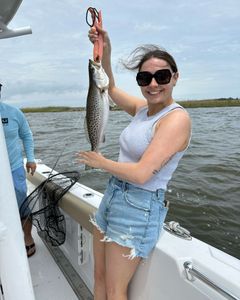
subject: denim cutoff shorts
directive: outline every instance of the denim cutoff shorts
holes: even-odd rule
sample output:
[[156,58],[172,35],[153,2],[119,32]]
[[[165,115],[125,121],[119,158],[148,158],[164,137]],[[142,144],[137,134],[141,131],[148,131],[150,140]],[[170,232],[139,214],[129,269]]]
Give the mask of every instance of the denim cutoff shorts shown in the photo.
[[162,188],[154,192],[142,189],[126,182],[119,180],[115,177],[112,177],[109,182],[101,202],[99,208],[91,221],[104,235],[103,241],[108,242],[114,242],[122,246],[130,248],[130,253],[126,256],[130,259],[137,257],[147,258],[152,250],[155,246],[158,240],[168,209],[165,205],[164,197],[165,192]]
[[[26,177],[25,170],[23,166],[20,167],[16,169],[17,170],[12,171],[12,174],[15,192],[19,209],[21,209],[20,208],[27,196],[27,192]],[[20,216],[23,218],[29,213],[28,209],[25,214]]]

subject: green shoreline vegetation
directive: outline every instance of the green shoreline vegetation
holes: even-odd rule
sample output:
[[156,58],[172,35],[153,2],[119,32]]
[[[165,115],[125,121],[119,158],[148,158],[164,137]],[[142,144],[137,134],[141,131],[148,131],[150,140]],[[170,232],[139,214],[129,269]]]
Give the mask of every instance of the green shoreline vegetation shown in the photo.
[[[210,107],[223,107],[236,106],[240,106],[240,99],[238,98],[219,98],[219,99],[197,100],[176,101],[185,108],[191,108]],[[24,113],[53,112],[66,112],[81,111],[85,111],[85,107],[78,107],[58,106],[50,106],[46,107],[31,107],[21,108],[21,109]],[[110,109],[113,111],[116,111],[121,110],[119,107],[116,106]]]

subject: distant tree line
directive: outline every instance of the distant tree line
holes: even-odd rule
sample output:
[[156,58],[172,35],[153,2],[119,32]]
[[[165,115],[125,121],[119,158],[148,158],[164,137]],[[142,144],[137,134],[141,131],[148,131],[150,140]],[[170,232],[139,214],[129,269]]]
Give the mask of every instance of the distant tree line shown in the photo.
[[209,107],[215,107],[240,106],[240,99],[238,98],[234,98],[230,97],[228,98],[222,98],[214,99],[200,100],[178,101],[179,105],[180,103],[183,107],[190,108]]
[[[177,101],[179,104],[186,108],[190,108],[209,107],[221,107],[236,106],[240,106],[240,99],[238,98],[234,98],[230,97],[228,98],[209,99],[203,100],[193,100]],[[47,107],[36,107],[22,108],[21,110],[25,113],[32,112],[30,113],[39,112],[61,112],[84,111],[86,107],[79,107],[57,106],[49,106]],[[115,107],[110,107],[110,110],[115,111],[122,110],[117,106],[113,106]]]

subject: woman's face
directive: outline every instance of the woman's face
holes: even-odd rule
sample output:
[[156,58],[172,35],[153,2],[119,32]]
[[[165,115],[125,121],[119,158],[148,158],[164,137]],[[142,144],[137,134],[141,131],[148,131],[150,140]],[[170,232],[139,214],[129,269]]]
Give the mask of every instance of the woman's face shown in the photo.
[[144,62],[141,68],[140,72],[146,71],[152,73],[153,75],[156,71],[164,69],[169,69],[173,75],[172,76],[170,82],[166,84],[158,84],[155,78],[152,78],[152,80],[149,85],[141,87],[141,92],[148,102],[149,107],[150,106],[154,106],[158,104],[162,104],[159,106],[163,107],[167,106],[171,104],[173,100],[172,97],[172,92],[173,88],[176,84],[178,77],[178,73],[173,73],[169,65],[165,60],[156,58],[150,58],[150,59]]

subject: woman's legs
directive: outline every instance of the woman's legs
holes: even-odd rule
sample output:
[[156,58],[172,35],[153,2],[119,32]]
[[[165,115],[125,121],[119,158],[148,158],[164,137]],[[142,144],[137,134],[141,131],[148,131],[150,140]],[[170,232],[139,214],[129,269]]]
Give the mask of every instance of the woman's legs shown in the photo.
[[100,231],[94,227],[93,235],[94,257],[94,300],[127,300],[127,293],[128,285],[141,259],[139,256],[133,259],[128,259],[126,256],[130,254],[131,249],[119,245],[113,242],[104,242],[100,241],[104,238],[104,234],[100,233]]
[[100,241],[104,238],[104,235],[95,227],[94,226],[93,233],[93,243],[94,263],[94,300],[105,300],[107,299],[106,295],[105,280],[105,243]]
[[136,257],[133,259],[128,259],[126,256],[130,254],[131,249],[124,247],[112,242],[107,242],[105,246],[105,251],[106,273],[106,291],[108,300],[127,300],[127,295],[128,285],[134,274],[141,259],[140,257]]

